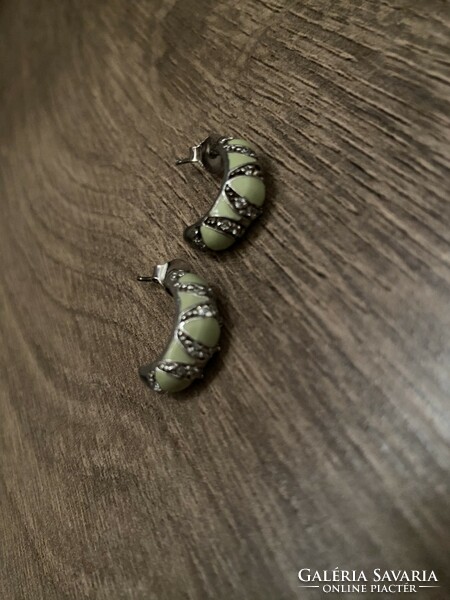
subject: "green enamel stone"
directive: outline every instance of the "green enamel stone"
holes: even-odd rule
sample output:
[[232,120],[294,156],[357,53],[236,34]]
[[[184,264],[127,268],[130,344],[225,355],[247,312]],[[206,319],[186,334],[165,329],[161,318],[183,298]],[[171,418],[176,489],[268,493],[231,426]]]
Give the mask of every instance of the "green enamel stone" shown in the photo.
[[179,309],[181,312],[186,310],[191,307],[193,307],[199,304],[202,304],[208,301],[208,297],[185,292],[180,292],[179,296],[179,300],[180,304]]
[[225,192],[222,192],[214,204],[212,208],[209,213],[210,216],[219,217],[225,217],[237,221],[241,220],[241,216],[234,211],[227,198]]
[[228,155],[229,165],[229,169],[232,170],[239,167],[249,164],[256,163],[257,159],[241,153],[229,152]]
[[206,281],[201,277],[193,273],[186,273],[186,274],[181,277],[180,276],[179,282],[182,283],[187,283],[185,284],[194,283],[204,285],[208,285]]
[[184,332],[200,343],[213,348],[218,342],[220,335],[220,326],[216,318],[210,317],[208,318],[194,318],[182,324],[181,326]]
[[228,141],[227,144],[231,145],[242,146],[249,148],[255,151],[256,151],[256,149],[253,144],[243,139],[235,138]]
[[169,345],[162,358],[164,360],[170,360],[176,362],[191,364],[195,364],[195,359],[187,354],[183,346],[179,340],[173,340]]
[[249,176],[243,176],[233,177],[228,183],[231,188],[238,194],[244,197],[253,204],[259,207],[264,203],[265,195],[265,184],[259,177]]
[[203,241],[207,247],[213,250],[223,250],[227,248],[233,244],[235,240],[232,237],[225,234],[217,231],[207,226],[201,226],[200,231]]
[[160,386],[161,386],[162,390],[170,393],[174,393],[182,390],[189,386],[192,380],[184,379],[178,379],[167,373],[157,368],[155,370],[155,379]]
[[[189,308],[205,302],[207,301],[207,297],[198,295],[194,293],[181,291],[179,293],[180,311],[183,311]],[[179,279],[179,282],[185,284],[198,284],[208,286],[207,282],[202,278],[192,273],[187,273]]]

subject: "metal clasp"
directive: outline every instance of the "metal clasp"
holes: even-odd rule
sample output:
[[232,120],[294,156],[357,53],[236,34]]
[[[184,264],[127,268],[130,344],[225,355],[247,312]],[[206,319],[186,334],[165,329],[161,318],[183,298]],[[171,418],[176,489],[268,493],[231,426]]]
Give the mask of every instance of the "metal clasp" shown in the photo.
[[200,143],[189,148],[189,156],[186,158],[176,160],[176,166],[192,163],[198,163],[205,167],[205,155],[209,148],[210,137],[209,136]]
[[137,276],[137,280],[141,282],[149,282],[158,283],[164,287],[164,282],[168,269],[169,263],[163,263],[165,264],[154,265],[153,272],[151,276]]
[[166,279],[169,272],[175,270],[180,270],[189,271],[190,269],[189,265],[181,259],[176,259],[162,264],[158,264],[154,266],[152,276],[137,276],[137,280],[140,282],[148,282],[157,283],[166,289],[170,293],[169,289],[166,283]]
[[211,134],[200,143],[189,148],[189,156],[186,158],[178,159],[175,164],[178,166],[185,164],[199,164],[207,170],[213,173],[219,173],[223,165],[223,160],[221,154],[221,149],[218,144],[218,141],[222,138],[216,134]]

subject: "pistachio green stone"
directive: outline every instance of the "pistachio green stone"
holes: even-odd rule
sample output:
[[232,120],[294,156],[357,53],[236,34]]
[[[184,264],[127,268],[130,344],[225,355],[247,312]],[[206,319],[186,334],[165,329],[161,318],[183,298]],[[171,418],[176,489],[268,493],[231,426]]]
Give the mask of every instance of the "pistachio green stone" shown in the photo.
[[186,274],[181,277],[180,276],[179,282],[188,284],[190,283],[194,283],[202,285],[208,285],[205,279],[193,273],[186,273]]
[[228,152],[229,169],[231,170],[249,164],[256,163],[257,159],[248,155],[234,152]]
[[[190,292],[180,291],[179,293],[180,311],[183,311],[189,308],[205,302],[206,297]],[[186,284],[198,284],[208,286],[207,282],[203,278],[192,273],[187,273],[179,279],[179,282]]]
[[216,345],[220,336],[220,327],[217,319],[211,317],[207,318],[193,318],[181,325],[183,331],[193,338],[195,340],[207,346],[212,347]]
[[168,347],[163,356],[163,360],[170,360],[183,363],[191,364],[195,364],[195,359],[187,354],[183,346],[179,340],[173,340]]
[[192,380],[186,379],[180,379],[176,378],[169,374],[157,368],[155,370],[155,379],[160,386],[161,386],[162,390],[170,393],[174,393],[182,390],[189,386]]
[[225,217],[237,221],[241,220],[241,216],[234,211],[224,192],[222,192],[214,204],[212,208],[209,213],[210,216],[219,217]]
[[207,226],[201,226],[200,230],[203,241],[207,247],[213,250],[223,250],[231,246],[234,242],[234,238],[223,233],[217,231]]
[[249,148],[255,151],[256,151],[256,149],[253,144],[252,144],[246,140],[237,138],[235,138],[228,141],[227,144],[231,145],[242,146]]
[[202,296],[195,294],[184,292],[179,292],[179,299],[180,305],[179,310],[182,312],[188,309],[197,305],[205,303],[209,299],[205,296]]
[[264,203],[265,195],[265,184],[259,177],[249,176],[243,176],[233,177],[229,182],[229,186],[238,194],[244,197],[253,204],[259,207]]

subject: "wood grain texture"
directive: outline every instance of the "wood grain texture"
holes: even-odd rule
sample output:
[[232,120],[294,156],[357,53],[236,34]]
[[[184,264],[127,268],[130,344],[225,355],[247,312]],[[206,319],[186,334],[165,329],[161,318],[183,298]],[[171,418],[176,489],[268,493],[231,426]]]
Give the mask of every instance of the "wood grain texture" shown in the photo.
[[[0,475],[1,547],[0,598],[7,600],[124,599],[141,600],[216,599],[281,600],[319,598],[319,592],[298,589],[297,573],[300,567],[366,569],[375,567],[435,569],[443,587],[413,596],[432,600],[449,596],[448,576],[449,352],[449,27],[448,3],[440,0],[340,0],[264,1],[160,0],[2,1],[0,5],[1,291]],[[170,329],[171,301],[162,291],[136,284],[135,275],[176,256],[183,256],[220,291],[225,314],[224,347],[205,380],[177,400],[154,395],[138,380],[137,367],[157,355]],[[174,159],[211,130],[250,138],[262,149],[268,174],[268,210],[240,246],[217,257],[197,254],[182,241],[182,230],[209,206],[218,183],[192,168],[174,169]]]

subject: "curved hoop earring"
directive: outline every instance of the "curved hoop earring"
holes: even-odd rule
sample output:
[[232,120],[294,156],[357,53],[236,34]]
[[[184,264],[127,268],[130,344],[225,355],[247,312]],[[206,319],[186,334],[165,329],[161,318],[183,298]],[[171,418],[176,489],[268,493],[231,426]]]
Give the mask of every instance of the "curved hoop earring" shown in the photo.
[[179,258],[169,262],[155,266],[153,275],[149,277],[137,277],[140,282],[158,282],[176,300],[176,311],[173,331],[163,352],[157,360],[139,369],[139,374],[152,389],[158,392],[178,392],[188,387],[194,379],[203,377],[203,369],[212,355],[220,349],[218,345],[221,322],[214,293],[205,280],[192,272],[191,268]]
[[265,185],[262,178],[262,171],[253,145],[243,139],[219,136],[213,133],[201,143],[190,148],[189,158],[177,160],[176,164],[198,163],[213,174],[223,173],[221,187],[212,207],[202,218],[185,230],[184,235],[185,239],[198,249],[219,251],[229,247],[243,236],[251,222],[261,214],[265,196]]

